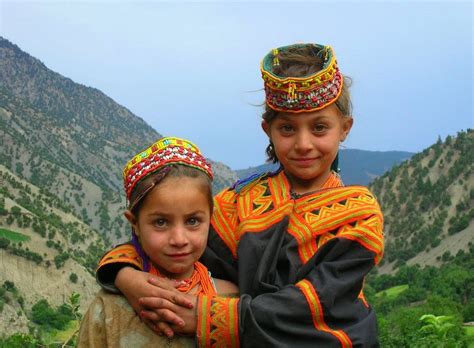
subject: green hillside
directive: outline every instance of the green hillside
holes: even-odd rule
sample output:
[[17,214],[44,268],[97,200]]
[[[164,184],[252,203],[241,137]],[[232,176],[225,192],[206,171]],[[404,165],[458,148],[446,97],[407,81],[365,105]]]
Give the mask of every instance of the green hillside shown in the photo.
[[448,136],[445,142],[439,141],[422,152],[413,156],[409,161],[404,162],[374,181],[370,187],[377,196],[385,216],[385,256],[380,269],[381,273],[391,272],[398,267],[405,264],[440,265],[454,256],[460,250],[467,250],[469,243],[474,241],[474,158],[473,154],[474,144],[474,130],[467,130],[454,137]]
[[385,238],[386,246],[384,259],[366,280],[365,292],[369,301],[374,307],[378,316],[381,343],[382,347],[473,347],[474,343],[471,326],[474,321],[474,233],[474,176],[473,167],[474,131],[467,130],[437,143],[398,166],[374,181],[371,187],[378,197],[385,217]]

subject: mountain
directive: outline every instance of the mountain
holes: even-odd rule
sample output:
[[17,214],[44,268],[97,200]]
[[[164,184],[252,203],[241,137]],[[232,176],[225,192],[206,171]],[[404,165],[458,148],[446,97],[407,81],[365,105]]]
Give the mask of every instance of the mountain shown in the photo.
[[[339,166],[341,169],[341,177],[346,185],[362,185],[366,186],[375,178],[383,174],[389,170],[395,165],[407,160],[413,155],[413,153],[400,151],[371,151],[351,149],[341,149],[339,153]],[[278,169],[278,164],[268,163],[262,165],[246,169],[236,170],[239,180],[256,173],[261,173],[271,171]]]
[[[21,50],[6,39],[0,38],[0,121],[2,133],[1,145],[3,150],[0,158],[2,163],[17,175],[65,200],[81,218],[94,228],[104,232],[106,236],[114,240],[125,231],[121,228],[121,211],[124,206],[121,172],[124,165],[129,158],[162,136],[142,120],[98,90],[78,84],[50,70],[42,63]],[[216,168],[215,191],[232,183],[236,178],[225,165],[214,163]],[[101,219],[93,218],[98,209],[102,212]]]
[[385,255],[378,272],[383,273],[392,273],[403,265],[440,265],[450,260],[461,251],[465,252],[474,241],[474,159],[473,155],[474,143],[474,131],[469,129],[458,133],[456,137],[448,136],[443,143],[440,138],[437,143],[412,157],[373,181],[370,187],[379,199],[385,218]]

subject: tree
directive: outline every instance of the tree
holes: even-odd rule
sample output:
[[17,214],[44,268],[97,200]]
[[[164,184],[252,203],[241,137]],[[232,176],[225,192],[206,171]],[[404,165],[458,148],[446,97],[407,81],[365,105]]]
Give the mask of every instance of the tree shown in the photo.
[[43,346],[41,342],[32,336],[20,333],[17,333],[5,339],[0,339],[0,347],[19,348],[33,348],[41,346]]
[[80,294],[73,292],[70,296],[68,301],[65,305],[67,306],[77,322],[76,328],[63,344],[62,347],[66,347],[69,342],[73,342],[77,339],[77,335],[79,331],[79,324],[82,318],[82,316],[80,312]]
[[451,316],[436,316],[432,314],[425,314],[418,319],[424,324],[419,331],[422,335],[420,340],[421,346],[430,347],[454,348],[463,346],[464,337],[459,337],[455,332],[456,326],[454,318]]
[[425,338],[426,337],[430,337],[432,336],[437,339],[442,341],[446,339],[449,331],[454,328],[453,317],[449,316],[436,316],[432,314],[426,314],[422,316],[418,319],[424,324],[419,331],[426,334]]
[[0,237],[0,249],[7,249],[10,243],[10,240],[7,239],[3,237]]
[[16,216],[20,215],[21,211],[21,209],[17,206],[13,206],[10,211],[11,211],[11,214],[15,216]]
[[77,283],[78,279],[78,277],[75,273],[71,273],[69,278],[72,283]]

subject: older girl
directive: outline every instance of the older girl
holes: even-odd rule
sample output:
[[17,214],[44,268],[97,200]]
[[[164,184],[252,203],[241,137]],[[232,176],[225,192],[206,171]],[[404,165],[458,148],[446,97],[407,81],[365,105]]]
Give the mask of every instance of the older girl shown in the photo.
[[[268,158],[281,164],[280,170],[244,180],[216,195],[207,248],[201,260],[217,276],[238,283],[241,295],[238,299],[205,294],[191,299],[197,309],[176,304],[184,297],[173,295],[159,287],[152,289],[142,281],[130,283],[137,272],[127,267],[120,270],[115,283],[138,308],[147,308],[145,316],[156,323],[161,333],[195,334],[200,347],[354,347],[372,347],[378,345],[375,314],[363,296],[364,278],[381,258],[383,253],[382,214],[374,195],[365,187],[343,185],[337,173],[337,156],[339,145],[348,136],[353,123],[347,80],[341,75],[332,47],[316,44],[298,44],[274,49],[264,57],[261,67],[266,96],[266,109],[263,115],[262,127],[269,139]],[[166,323],[178,324],[186,320],[186,329],[176,324],[170,328]]]

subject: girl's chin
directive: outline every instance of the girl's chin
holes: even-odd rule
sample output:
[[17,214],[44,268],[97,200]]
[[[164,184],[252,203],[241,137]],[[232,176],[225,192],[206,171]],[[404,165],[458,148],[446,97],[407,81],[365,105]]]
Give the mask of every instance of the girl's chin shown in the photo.
[[188,269],[173,269],[167,270],[161,273],[167,276],[168,278],[176,280],[182,280],[190,278],[192,276],[194,269],[194,267],[192,267]]

